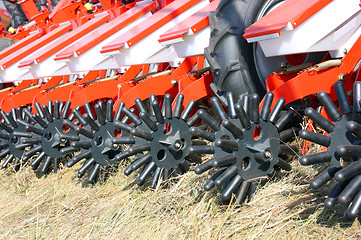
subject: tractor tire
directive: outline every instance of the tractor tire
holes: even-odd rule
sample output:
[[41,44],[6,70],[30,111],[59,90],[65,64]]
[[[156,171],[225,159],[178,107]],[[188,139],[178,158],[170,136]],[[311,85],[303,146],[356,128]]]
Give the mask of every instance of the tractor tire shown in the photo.
[[205,56],[211,68],[214,77],[214,81],[211,86],[216,95],[226,104],[225,95],[226,92],[232,92],[237,101],[245,94],[256,93],[263,97],[266,91],[265,86],[259,78],[255,64],[254,58],[253,45],[249,43],[243,38],[244,30],[267,13],[270,8],[286,0],[221,0],[221,1],[215,12],[210,12],[209,18],[211,29],[210,45],[205,50]]

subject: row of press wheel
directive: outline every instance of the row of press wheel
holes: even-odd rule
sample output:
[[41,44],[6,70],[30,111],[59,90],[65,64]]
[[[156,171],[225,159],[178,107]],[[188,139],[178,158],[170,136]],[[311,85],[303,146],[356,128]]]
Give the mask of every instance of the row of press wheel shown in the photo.
[[[118,164],[125,161],[130,163],[123,173],[129,175],[135,172],[138,176],[137,183],[141,185],[148,184],[150,188],[165,187],[172,185],[175,177],[192,169],[197,175],[209,171],[210,179],[204,184],[204,189],[208,191],[215,187],[221,189],[221,201],[227,203],[234,194],[235,203],[240,204],[251,198],[257,187],[269,178],[283,171],[291,171],[290,162],[299,149],[287,143],[298,134],[298,129],[287,124],[295,115],[294,110],[285,108],[285,99],[273,99],[273,93],[266,94],[260,109],[260,97],[256,94],[244,95],[238,103],[232,93],[226,93],[227,107],[223,106],[216,97],[210,99],[211,108],[207,108],[195,101],[183,104],[184,97],[180,94],[172,101],[170,94],[159,96],[151,95],[147,100],[135,99],[135,107],[129,109],[121,103],[116,107],[111,99],[105,102],[89,103],[73,108],[70,102],[61,103],[57,101],[42,106],[35,104],[36,111],[32,111],[31,107],[14,109],[10,113],[0,112],[3,120],[0,124],[0,156],[3,168],[12,167],[16,172],[21,166],[29,165],[40,174],[45,174],[59,169],[60,165],[78,168],[78,178],[86,177],[88,182],[104,181],[112,169],[116,169]],[[333,178],[337,181],[325,202],[325,207],[333,207],[337,201],[346,205],[346,217],[355,219],[361,206],[361,166],[358,159],[361,153],[360,140],[361,136],[360,113],[361,84],[355,82],[353,106],[349,103],[342,81],[334,85],[339,100],[340,112],[327,93],[319,92],[318,99],[332,121],[325,118],[313,108],[306,109],[305,115],[328,134],[322,134],[304,130],[300,131],[299,136],[304,139],[327,147],[327,151],[300,158],[300,164],[305,165],[326,163],[330,165],[311,182],[311,187],[319,187]],[[212,156],[204,161],[202,155]]]

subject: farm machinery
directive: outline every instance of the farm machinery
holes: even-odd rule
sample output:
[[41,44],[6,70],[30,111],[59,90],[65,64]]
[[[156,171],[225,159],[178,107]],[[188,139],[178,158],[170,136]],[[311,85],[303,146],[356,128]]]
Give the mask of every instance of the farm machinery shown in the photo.
[[[299,162],[303,165],[322,164],[326,168],[311,181],[311,187],[317,188],[332,180],[336,181],[325,201],[324,207],[331,208],[338,202],[346,205],[345,217],[357,218],[361,204],[361,164],[358,159],[361,153],[360,140],[361,85],[359,81],[361,6],[358,0],[286,0],[214,0],[74,1],[70,0],[50,1],[26,0],[15,4],[9,16],[12,20],[2,22],[0,45],[0,78],[2,86],[0,93],[0,139],[2,166],[17,171],[23,166],[29,165],[40,175],[57,172],[60,166],[78,167],[78,177],[90,182],[103,181],[121,163],[129,164],[123,173],[129,175],[137,172],[137,183],[152,188],[172,186],[177,176],[194,169],[195,174],[209,173],[210,178],[204,185],[204,190],[221,189],[221,201],[240,204],[251,198],[258,186],[268,179],[292,170],[290,162],[300,150],[289,141],[297,136],[305,140],[303,152],[313,143],[323,146],[323,152],[301,156]],[[300,131],[291,121],[296,116],[306,116],[308,126]],[[0,11],[1,16],[8,14]]]

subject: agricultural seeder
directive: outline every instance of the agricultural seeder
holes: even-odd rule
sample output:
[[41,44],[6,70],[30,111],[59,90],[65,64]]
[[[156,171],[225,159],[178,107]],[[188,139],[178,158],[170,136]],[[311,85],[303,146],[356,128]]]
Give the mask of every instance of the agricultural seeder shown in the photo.
[[[129,163],[124,174],[138,174],[137,183],[154,188],[171,186],[177,176],[191,170],[198,174],[208,172],[210,177],[203,187],[208,191],[215,187],[221,189],[221,202],[241,204],[251,198],[257,188],[270,178],[292,170],[290,162],[300,152],[305,153],[312,144],[324,146],[322,152],[300,156],[299,162],[303,165],[323,164],[326,168],[311,181],[311,187],[317,188],[332,180],[336,181],[325,201],[324,207],[331,208],[337,203],[346,204],[345,217],[356,218],[361,207],[361,145],[361,87],[359,70],[361,42],[361,4],[356,0],[153,0],[115,1],[111,0],[87,1],[59,0],[25,0],[20,2],[8,2],[1,8],[0,75],[2,86],[0,93],[0,139],[2,166],[17,171],[23,166],[30,166],[40,175],[57,172],[60,166],[78,167],[78,177],[90,182],[103,181],[121,163]],[[307,121],[306,128],[300,131],[294,119],[304,115]],[[298,136],[305,140],[301,151],[289,141]]]

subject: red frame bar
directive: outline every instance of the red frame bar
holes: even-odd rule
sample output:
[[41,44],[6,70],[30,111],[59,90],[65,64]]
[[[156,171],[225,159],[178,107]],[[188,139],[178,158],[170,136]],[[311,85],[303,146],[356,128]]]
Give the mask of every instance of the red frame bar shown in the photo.
[[166,6],[144,21],[120,36],[112,41],[106,45],[102,47],[101,53],[119,51],[120,48],[126,45],[130,47],[158,29],[165,24],[181,14],[202,0],[183,0],[181,1],[175,1]]
[[208,5],[197,12],[185,20],[181,22],[160,36],[159,40],[157,41],[161,42],[165,42],[176,39],[183,39],[183,35],[187,33],[190,29],[193,33],[194,34],[209,25],[209,12],[211,11],[215,11],[220,1],[221,0],[215,0]]
[[15,63],[22,59],[31,53],[35,51],[64,34],[69,31],[73,29],[71,24],[65,24],[67,25],[62,25],[45,35],[33,42],[18,50],[7,56],[0,61],[0,66],[4,69],[5,69]]
[[110,19],[110,15],[107,14],[102,16],[94,18],[71,32],[63,36],[57,40],[50,46],[45,49],[42,49],[38,52],[20,63],[18,67],[20,68],[24,67],[29,66],[33,63],[39,63],[43,61],[62,49],[91,31],[95,29],[105,23]]
[[123,6],[126,12],[121,15],[90,34],[86,36],[80,41],[78,41],[56,55],[54,59],[56,61],[68,59],[74,54],[79,56],[93,47],[106,39],[132,22],[144,15],[148,12],[155,9],[155,2],[150,4],[146,4],[138,6],[135,6],[127,11],[126,10],[126,6]]

